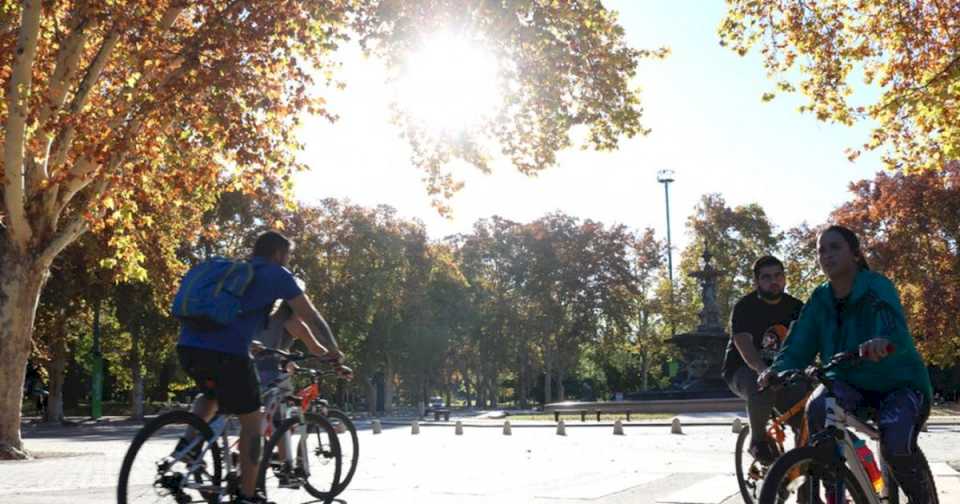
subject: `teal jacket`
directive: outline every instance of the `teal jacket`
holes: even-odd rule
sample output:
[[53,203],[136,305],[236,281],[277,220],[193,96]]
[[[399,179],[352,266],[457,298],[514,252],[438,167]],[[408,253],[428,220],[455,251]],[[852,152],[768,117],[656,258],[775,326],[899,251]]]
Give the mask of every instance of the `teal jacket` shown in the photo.
[[902,388],[909,388],[924,393],[929,401],[932,395],[932,387],[927,369],[908,330],[902,306],[897,292],[891,281],[879,273],[864,270],[858,273],[839,319],[835,296],[828,282],[820,285],[805,304],[798,319],[792,326],[781,350],[772,365],[773,370],[802,369],[811,364],[818,355],[823,362],[838,353],[857,350],[860,344],[876,337],[887,338],[895,347],[894,353],[876,363],[864,360],[857,365],[834,370],[828,376],[845,382],[861,390],[884,392]]

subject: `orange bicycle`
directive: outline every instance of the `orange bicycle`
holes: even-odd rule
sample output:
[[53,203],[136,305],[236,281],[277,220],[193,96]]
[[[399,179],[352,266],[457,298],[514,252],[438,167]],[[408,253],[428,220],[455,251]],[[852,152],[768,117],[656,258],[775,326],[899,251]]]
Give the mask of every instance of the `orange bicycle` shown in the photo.
[[[745,504],[757,504],[761,488],[770,466],[762,463],[749,452],[750,440],[750,430],[748,425],[744,425],[737,438],[735,456],[736,471],[740,492]],[[777,452],[778,457],[787,451],[785,446],[786,438],[786,428],[790,420],[798,414],[802,415],[806,404],[812,392],[808,392],[803,399],[794,404],[789,410],[781,414],[775,411],[771,416],[767,430],[767,435]],[[805,445],[808,437],[807,425],[804,418],[799,435],[795,440],[795,446]]]

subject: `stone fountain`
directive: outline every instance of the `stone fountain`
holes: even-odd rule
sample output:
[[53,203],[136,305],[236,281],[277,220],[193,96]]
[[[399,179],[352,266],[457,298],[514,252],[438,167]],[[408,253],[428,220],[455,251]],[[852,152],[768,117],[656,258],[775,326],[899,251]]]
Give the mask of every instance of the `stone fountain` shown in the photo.
[[681,351],[682,359],[679,388],[688,392],[724,392],[728,389],[721,377],[721,365],[724,351],[729,338],[720,319],[720,310],[716,299],[717,278],[724,273],[710,264],[713,257],[706,246],[703,255],[703,268],[697,271],[689,272],[691,276],[699,280],[703,307],[699,314],[700,323],[695,330],[673,336],[672,343]]

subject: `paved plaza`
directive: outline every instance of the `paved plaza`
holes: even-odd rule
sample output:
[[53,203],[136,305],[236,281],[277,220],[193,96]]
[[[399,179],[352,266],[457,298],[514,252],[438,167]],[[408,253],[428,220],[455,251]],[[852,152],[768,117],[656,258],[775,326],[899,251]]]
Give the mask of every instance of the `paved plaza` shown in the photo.
[[[512,436],[505,436],[498,427],[467,427],[463,436],[455,436],[453,426],[423,426],[419,435],[412,435],[407,425],[389,425],[377,436],[362,421],[360,436],[361,455],[358,472],[350,488],[340,497],[341,504],[406,503],[489,503],[708,504],[740,503],[733,471],[733,447],[736,438],[728,425],[686,426],[682,435],[671,434],[668,426],[627,425],[625,436],[613,436],[611,426],[579,426],[572,422],[565,437],[555,435],[555,428],[514,425]],[[34,461],[0,462],[0,501],[8,504],[115,503],[115,487],[121,459],[138,426],[125,421],[67,428],[31,427],[25,428],[26,446],[40,456]],[[960,458],[960,425],[935,425],[920,438],[937,478],[942,503],[960,502],[960,474],[945,462]],[[305,492],[273,496],[281,504],[313,502]]]

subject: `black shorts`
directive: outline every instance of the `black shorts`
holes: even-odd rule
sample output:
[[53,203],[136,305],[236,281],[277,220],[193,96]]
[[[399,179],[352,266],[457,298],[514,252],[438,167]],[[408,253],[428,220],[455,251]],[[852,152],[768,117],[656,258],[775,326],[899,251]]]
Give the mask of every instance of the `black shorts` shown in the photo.
[[261,406],[259,378],[252,360],[248,357],[199,348],[178,346],[177,349],[180,365],[190,377],[196,381],[197,385],[206,398],[217,400],[219,412],[229,414],[245,414],[259,410]]

